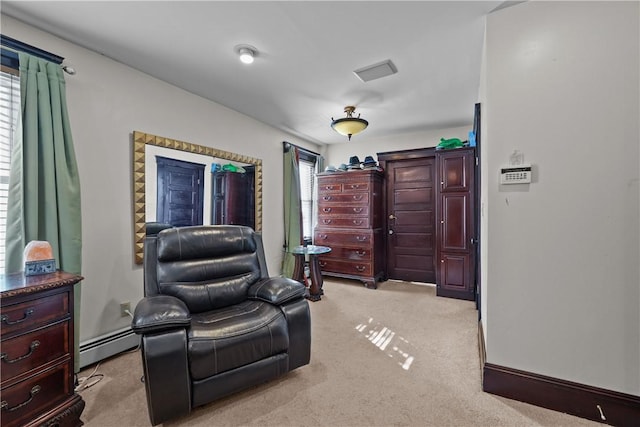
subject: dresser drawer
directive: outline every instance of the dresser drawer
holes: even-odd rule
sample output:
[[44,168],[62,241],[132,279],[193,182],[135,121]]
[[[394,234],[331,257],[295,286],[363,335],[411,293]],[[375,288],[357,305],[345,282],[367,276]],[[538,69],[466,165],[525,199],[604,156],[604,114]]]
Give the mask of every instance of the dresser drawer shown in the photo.
[[370,184],[367,182],[360,182],[328,183],[318,182],[318,190],[319,194],[342,192],[346,193],[356,191],[364,192],[368,192],[370,188]]
[[318,225],[323,226],[330,227],[353,228],[363,228],[365,229],[370,227],[369,218],[367,217],[339,217],[324,215],[318,215]]
[[30,420],[33,414],[38,414],[50,409],[66,399],[72,392],[68,379],[70,375],[70,363],[67,362],[36,376],[1,390],[2,406],[0,424],[4,427],[11,427],[24,424],[20,420]]
[[343,192],[358,191],[365,191],[369,192],[370,186],[368,182],[346,182],[344,183],[343,184]]
[[369,200],[369,193],[358,193],[348,194],[340,193],[338,194],[327,194],[319,196],[319,202],[321,203],[325,202],[338,203],[357,203],[368,204]]
[[333,245],[346,246],[352,246],[366,248],[370,248],[372,240],[372,234],[370,230],[359,232],[338,232],[333,230],[329,231],[321,229],[316,229],[314,240],[314,244],[332,247]]
[[369,206],[350,206],[338,205],[327,203],[318,203],[318,215],[340,215],[369,216]]
[[2,341],[0,368],[2,383],[6,380],[17,376],[55,360],[69,353],[68,320],[45,328],[42,328],[27,334],[8,339]]
[[63,318],[70,315],[69,306],[69,292],[62,292],[41,298],[22,302],[17,304],[3,306],[0,325],[0,334],[4,337],[9,334],[12,334],[27,330],[31,330]]
[[330,193],[341,192],[342,190],[342,185],[339,183],[323,183],[322,180],[319,180],[318,185],[318,193],[321,194]]
[[368,248],[344,247],[338,246],[334,246],[329,254],[322,255],[318,258],[321,260],[341,260],[358,261],[367,262],[372,260],[372,250]]
[[354,275],[371,276],[373,275],[372,262],[343,261],[332,259],[323,259],[319,259],[319,265],[321,268],[322,272],[331,272]]

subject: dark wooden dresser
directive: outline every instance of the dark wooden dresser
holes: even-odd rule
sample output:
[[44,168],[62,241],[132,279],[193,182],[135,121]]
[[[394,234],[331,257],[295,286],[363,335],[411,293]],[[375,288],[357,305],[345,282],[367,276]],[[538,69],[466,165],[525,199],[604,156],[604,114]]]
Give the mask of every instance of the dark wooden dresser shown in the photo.
[[1,359],[0,363],[1,377],[1,407],[0,424],[4,427],[23,426],[80,426],[84,423],[79,419],[86,403],[74,391],[74,331],[73,314],[74,298],[73,285],[82,280],[81,276],[58,271],[54,273],[26,277],[21,273],[0,276],[0,310]]
[[361,280],[368,288],[376,288],[378,280],[386,280],[384,266],[384,242],[382,232],[383,218],[383,208],[382,189],[383,173],[375,169],[340,172],[327,172],[318,174],[318,221],[314,234],[314,244],[331,247],[332,251],[319,257],[319,264],[324,275],[356,279]]

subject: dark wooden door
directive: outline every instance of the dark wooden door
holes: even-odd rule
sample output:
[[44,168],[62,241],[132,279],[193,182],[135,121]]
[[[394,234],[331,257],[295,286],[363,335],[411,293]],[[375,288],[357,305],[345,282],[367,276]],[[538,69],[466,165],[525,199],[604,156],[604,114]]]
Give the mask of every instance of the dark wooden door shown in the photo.
[[203,225],[203,220],[204,166],[205,165],[157,156],[157,221],[177,226]]
[[254,201],[255,185],[255,168],[247,166],[245,168],[246,172],[242,173],[227,171],[221,171],[212,173],[212,224],[220,224],[243,225],[254,228],[255,224],[255,205]]
[[387,260],[387,270],[388,278],[401,280],[431,283],[436,282],[435,261],[435,188],[434,184],[435,172],[435,164],[434,157],[422,157],[424,158],[405,159],[386,162],[386,182]]
[[212,175],[212,224],[216,225],[225,224],[226,204],[226,184],[227,182],[226,175],[232,172],[214,172]]
[[437,295],[469,300],[475,300],[475,249],[476,245],[475,236],[475,151],[472,147],[443,151],[436,154],[438,184],[437,189],[437,214],[436,218],[437,230]]

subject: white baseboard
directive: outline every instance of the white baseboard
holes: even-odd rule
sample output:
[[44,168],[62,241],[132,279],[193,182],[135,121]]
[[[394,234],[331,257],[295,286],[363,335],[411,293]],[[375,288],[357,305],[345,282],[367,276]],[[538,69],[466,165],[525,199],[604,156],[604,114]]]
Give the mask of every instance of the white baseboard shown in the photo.
[[139,336],[134,333],[130,327],[124,328],[80,343],[79,348],[79,365],[80,369],[122,352],[138,346],[140,341]]

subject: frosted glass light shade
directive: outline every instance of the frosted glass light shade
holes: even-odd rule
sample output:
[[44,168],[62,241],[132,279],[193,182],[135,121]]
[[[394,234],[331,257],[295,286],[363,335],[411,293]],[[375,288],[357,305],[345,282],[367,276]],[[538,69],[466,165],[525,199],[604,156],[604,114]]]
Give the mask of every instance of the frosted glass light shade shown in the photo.
[[366,120],[358,118],[342,118],[333,121],[331,127],[337,132],[350,138],[353,135],[357,134],[362,131],[368,126],[368,122]]
[[358,117],[357,118],[352,116],[353,112],[355,111],[355,107],[347,106],[344,110],[348,117],[337,119],[332,121],[331,126],[335,131],[343,135],[347,136],[350,141],[351,136],[357,134],[366,129],[368,125],[368,121],[365,120]]
[[241,48],[239,52],[240,54],[240,61],[246,64],[250,64],[254,62],[254,57],[253,53],[250,49],[246,48]]

